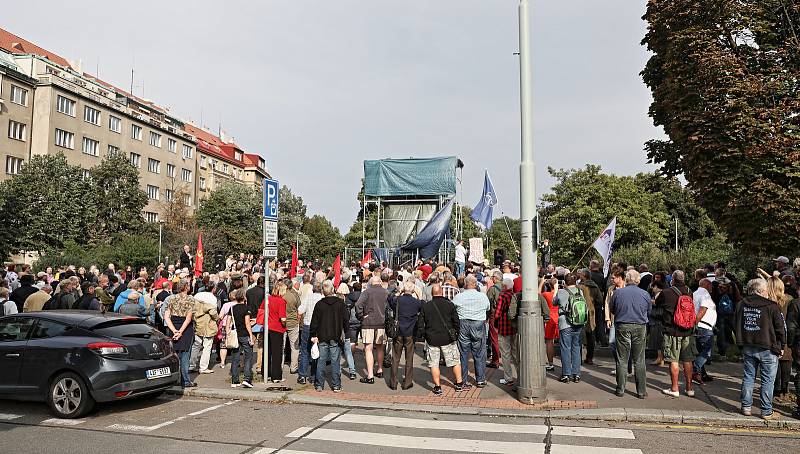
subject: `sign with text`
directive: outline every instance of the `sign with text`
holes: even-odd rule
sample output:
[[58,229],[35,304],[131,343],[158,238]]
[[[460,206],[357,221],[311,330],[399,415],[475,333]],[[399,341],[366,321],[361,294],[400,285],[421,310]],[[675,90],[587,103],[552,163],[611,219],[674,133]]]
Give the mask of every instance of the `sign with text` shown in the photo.
[[263,217],[265,220],[278,221],[279,191],[279,184],[277,180],[272,180],[264,178],[264,208]]
[[264,224],[263,228],[264,236],[263,243],[264,247],[271,248],[276,248],[278,241],[278,224],[276,221],[264,220]]

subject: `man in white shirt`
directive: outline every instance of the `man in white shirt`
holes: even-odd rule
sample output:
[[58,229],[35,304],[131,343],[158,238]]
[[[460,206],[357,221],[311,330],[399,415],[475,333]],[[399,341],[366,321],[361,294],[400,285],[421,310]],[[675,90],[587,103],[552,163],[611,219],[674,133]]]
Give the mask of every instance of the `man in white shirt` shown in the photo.
[[710,292],[712,288],[712,282],[708,279],[703,279],[699,281],[699,288],[693,294],[696,316],[696,345],[699,353],[693,363],[693,368],[692,381],[702,385],[704,382],[714,380],[707,373],[705,369],[706,362],[710,359],[713,343],[713,329],[717,320],[716,306],[711,297]]
[[466,261],[467,249],[463,245],[463,240],[458,240],[455,249],[455,257],[454,276],[458,277],[465,273],[465,265]]
[[306,384],[309,377],[314,377],[311,374],[311,362],[310,351],[311,347],[310,338],[310,326],[315,305],[319,301],[323,298],[322,291],[322,282],[314,283],[312,292],[307,294],[304,299],[301,296],[301,303],[298,309],[298,315],[302,320],[300,343],[300,353],[297,384]]

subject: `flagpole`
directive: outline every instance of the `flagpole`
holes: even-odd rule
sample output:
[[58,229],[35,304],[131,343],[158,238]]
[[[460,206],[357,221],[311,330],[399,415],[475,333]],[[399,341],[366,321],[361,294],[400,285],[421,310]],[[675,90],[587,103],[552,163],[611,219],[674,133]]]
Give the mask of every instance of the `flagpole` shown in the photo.
[[594,246],[594,241],[591,246],[585,251],[579,260],[576,264],[571,271],[575,271],[582,261]]
[[503,217],[504,222],[507,228],[507,230],[513,245],[515,249],[515,251],[518,250],[509,226],[507,221],[507,217],[505,215],[503,211],[501,211],[501,213]]

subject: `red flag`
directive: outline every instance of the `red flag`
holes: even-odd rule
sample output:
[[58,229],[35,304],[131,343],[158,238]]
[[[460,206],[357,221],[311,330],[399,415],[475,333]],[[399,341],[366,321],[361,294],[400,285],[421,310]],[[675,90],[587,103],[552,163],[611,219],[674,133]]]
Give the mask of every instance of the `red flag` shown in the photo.
[[292,257],[291,262],[290,277],[295,279],[296,275],[298,266],[298,252],[296,246],[297,245],[293,245],[292,250]]
[[338,289],[339,285],[341,281],[341,260],[340,255],[337,255],[337,256],[333,264],[334,276],[334,289]]
[[203,271],[204,257],[204,252],[202,242],[202,233],[200,233],[198,237],[198,242],[196,255],[195,262],[194,272],[195,276],[201,276]]
[[360,263],[362,267],[366,264],[370,263],[372,260],[372,250],[368,250],[364,257]]

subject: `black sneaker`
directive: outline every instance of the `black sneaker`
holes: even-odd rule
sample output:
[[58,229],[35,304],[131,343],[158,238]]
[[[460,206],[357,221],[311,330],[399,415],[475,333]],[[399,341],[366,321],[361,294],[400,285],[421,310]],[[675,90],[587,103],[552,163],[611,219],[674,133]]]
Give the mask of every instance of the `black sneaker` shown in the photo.
[[413,387],[414,386],[413,383],[412,383],[407,386],[403,385],[402,388],[402,390],[407,390]]
[[472,385],[466,382],[462,382],[460,383],[455,383],[454,386],[455,391],[464,391],[469,390],[472,386]]
[[559,380],[559,381],[563,383],[567,383],[570,381],[570,377],[566,375],[562,375]]
[[307,384],[307,380],[306,377],[301,377],[303,376],[299,377],[298,376],[297,383],[303,385]]
[[575,375],[573,376],[572,377],[572,382],[575,383],[579,383],[581,379],[580,375]]
[[357,377],[355,373],[350,373],[348,376],[349,379],[351,380],[355,380]]
[[373,378],[368,378],[364,377],[360,379],[359,382],[367,384],[373,384],[375,383],[375,379]]
[[475,386],[478,388],[482,388],[486,387],[487,383],[484,381],[478,381],[480,382],[476,382]]
[[433,394],[437,396],[439,396],[443,395],[443,392],[441,386],[435,386],[433,389]]
[[383,371],[379,371],[374,374],[375,378],[383,378]]

